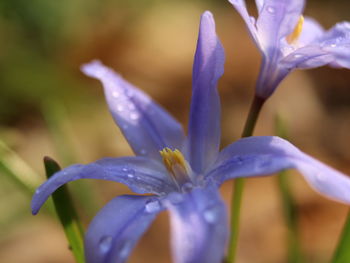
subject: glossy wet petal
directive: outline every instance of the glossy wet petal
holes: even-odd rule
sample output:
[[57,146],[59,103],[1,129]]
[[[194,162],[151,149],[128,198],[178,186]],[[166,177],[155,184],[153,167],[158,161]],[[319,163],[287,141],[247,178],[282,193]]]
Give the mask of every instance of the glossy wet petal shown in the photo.
[[120,158],[107,158],[85,165],[77,164],[70,166],[55,174],[38,188],[32,199],[32,213],[36,214],[44,203],[55,190],[64,184],[79,179],[99,179],[113,181],[125,184],[133,191],[137,193],[150,193],[159,194],[174,191],[175,187],[168,176],[163,164],[145,157],[124,157]]
[[350,22],[342,22],[337,24],[329,30],[318,40],[318,44],[327,52],[334,57],[334,59],[331,64],[331,66],[350,68]]
[[220,198],[219,193],[215,186],[210,188],[196,188],[186,194],[180,199],[168,201],[166,205],[170,210],[172,245],[173,258],[175,263],[217,263],[222,262],[226,245],[228,230],[226,219],[226,211],[224,203]]
[[259,37],[260,43],[264,52],[270,56],[275,56],[273,55],[278,49],[280,44],[280,40],[285,37],[292,33],[296,25],[303,10],[304,6],[304,0],[265,0],[259,15],[256,25]]
[[[288,69],[292,70],[296,68],[304,69],[320,67],[328,64],[334,61],[334,57],[328,52],[318,45],[308,45],[294,51],[280,61],[280,69],[281,67],[280,74],[284,77],[289,73]],[[284,75],[284,70],[287,70]]]
[[205,170],[216,158],[219,149],[221,128],[220,130],[220,101],[217,86],[218,79],[222,76],[224,69],[224,53],[223,48],[215,32],[215,24],[214,19],[211,13],[207,11],[202,15],[201,19],[197,46],[193,68],[193,86],[190,119],[189,128],[188,147],[189,159],[192,169],[198,172]]
[[165,147],[176,148],[181,149],[184,138],[184,134],[181,125],[147,95],[129,83],[111,69],[105,66],[98,61],[94,61],[83,66],[82,71],[89,76],[100,80],[103,85],[107,102],[111,113],[115,121],[123,133],[125,137],[136,154],[151,157],[156,159],[160,159],[159,151]]
[[155,217],[163,208],[157,197],[147,196],[136,196],[126,195],[114,198],[105,206],[101,210],[95,217],[89,226],[85,238],[85,256],[87,263],[125,263],[129,255],[139,239],[148,228],[155,218]]
[[348,204],[350,204],[350,178],[304,153],[288,142],[278,137],[273,137],[268,136],[264,137],[250,137],[242,139],[225,148],[220,154],[216,168],[207,176],[217,180],[219,184],[228,179],[242,177],[247,177],[268,175],[286,169],[294,168],[298,170],[312,187],[320,193],[331,199]]

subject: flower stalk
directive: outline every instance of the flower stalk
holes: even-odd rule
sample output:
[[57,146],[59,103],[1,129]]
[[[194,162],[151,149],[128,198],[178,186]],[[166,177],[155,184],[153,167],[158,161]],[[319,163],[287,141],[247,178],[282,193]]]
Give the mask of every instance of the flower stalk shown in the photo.
[[[298,235],[299,234],[298,227],[298,221],[297,223],[298,213],[297,208],[290,189],[290,184],[288,178],[288,171],[281,171],[278,175],[277,179],[283,210],[285,221],[288,228],[288,238],[287,242],[288,250],[288,263],[300,263],[304,262],[303,257],[300,246]],[[276,135],[282,137],[280,138],[288,139],[288,134],[286,125],[280,115],[277,115],[275,121],[275,131]]]
[[[236,178],[233,187],[233,191],[231,201],[231,222],[230,220],[231,230],[229,244],[227,259],[226,258],[227,263],[231,263],[235,262],[236,255],[238,242],[239,233],[240,217],[241,206],[243,194],[245,178]],[[255,95],[249,111],[247,119],[241,136],[242,138],[252,136],[258,118],[261,110],[265,102],[265,99]]]

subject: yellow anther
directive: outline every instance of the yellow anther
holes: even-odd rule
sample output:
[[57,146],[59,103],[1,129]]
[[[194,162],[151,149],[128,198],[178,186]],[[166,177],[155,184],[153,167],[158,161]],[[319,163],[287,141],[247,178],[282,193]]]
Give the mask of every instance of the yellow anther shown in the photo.
[[296,26],[295,27],[293,32],[289,35],[288,35],[286,39],[289,44],[291,44],[296,41],[300,37],[303,27],[304,21],[304,17],[301,15]]
[[160,155],[162,156],[163,162],[168,171],[176,178],[180,176],[188,175],[189,169],[188,165],[183,155],[179,150],[175,149],[174,151],[167,147],[160,151]]

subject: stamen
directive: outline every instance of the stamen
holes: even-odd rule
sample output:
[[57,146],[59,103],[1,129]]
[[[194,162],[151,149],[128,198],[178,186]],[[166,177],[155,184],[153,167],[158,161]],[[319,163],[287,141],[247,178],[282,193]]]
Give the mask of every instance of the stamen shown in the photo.
[[305,18],[301,15],[296,26],[295,27],[293,32],[289,35],[288,35],[286,39],[289,44],[291,44],[298,40],[299,36],[300,37],[303,27],[304,19]]
[[160,154],[164,164],[169,173],[173,176],[173,178],[178,185],[179,186],[183,185],[185,183],[190,181],[190,177],[191,169],[184,157],[182,153],[179,150],[175,149],[174,151],[167,147],[160,151]]

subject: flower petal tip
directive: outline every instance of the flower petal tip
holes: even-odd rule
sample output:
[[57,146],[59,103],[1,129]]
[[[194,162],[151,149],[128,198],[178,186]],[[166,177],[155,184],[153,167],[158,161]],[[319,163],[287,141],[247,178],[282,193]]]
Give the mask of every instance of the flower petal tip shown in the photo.
[[97,78],[101,77],[102,73],[103,75],[106,70],[106,67],[102,64],[100,60],[92,60],[91,62],[84,64],[80,68],[82,72],[86,75],[90,77]]

